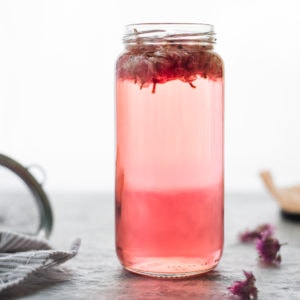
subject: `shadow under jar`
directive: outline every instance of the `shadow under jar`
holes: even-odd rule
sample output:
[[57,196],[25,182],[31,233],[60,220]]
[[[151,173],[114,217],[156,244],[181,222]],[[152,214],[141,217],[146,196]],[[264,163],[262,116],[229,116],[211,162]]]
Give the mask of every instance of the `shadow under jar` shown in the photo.
[[207,272],[216,266],[222,254],[223,244],[223,204],[224,200],[223,173],[223,63],[221,57],[213,51],[215,41],[213,26],[208,24],[182,23],[146,23],[128,25],[123,40],[125,48],[123,52],[118,58],[116,66],[116,182],[115,186],[116,232],[116,252],[121,263],[127,270],[144,275],[163,277],[183,277],[192,276]]

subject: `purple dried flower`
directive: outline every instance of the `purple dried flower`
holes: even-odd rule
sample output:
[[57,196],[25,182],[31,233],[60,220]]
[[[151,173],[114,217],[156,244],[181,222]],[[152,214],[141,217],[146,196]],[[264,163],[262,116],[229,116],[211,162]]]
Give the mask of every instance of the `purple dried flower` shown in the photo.
[[262,234],[264,234],[268,236],[271,236],[274,232],[274,228],[272,225],[268,224],[263,224],[259,226],[256,229],[251,231],[247,230],[243,233],[242,232],[239,236],[240,241],[244,243],[249,242],[251,242],[257,239],[261,238]]
[[278,253],[280,249],[283,244],[280,244],[278,240],[266,234],[262,234],[262,237],[256,241],[256,248],[259,254],[259,256],[262,262],[269,265],[279,265],[281,262],[281,257]]
[[244,271],[243,272],[246,278],[244,281],[235,281],[228,289],[232,294],[241,297],[239,298],[245,300],[250,299],[257,299],[257,295],[258,291],[256,287],[255,288],[255,283],[256,279],[252,272],[248,272]]

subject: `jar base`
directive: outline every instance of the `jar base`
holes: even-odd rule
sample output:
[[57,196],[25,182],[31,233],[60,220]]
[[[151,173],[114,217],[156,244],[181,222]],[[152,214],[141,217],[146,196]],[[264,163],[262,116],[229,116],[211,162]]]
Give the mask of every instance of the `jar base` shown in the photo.
[[219,261],[220,260],[216,260],[210,263],[199,259],[198,261],[189,261],[188,259],[176,258],[147,258],[147,260],[142,263],[137,263],[130,266],[124,266],[125,269],[133,273],[150,277],[175,279],[178,278],[194,277],[208,272],[215,268]]

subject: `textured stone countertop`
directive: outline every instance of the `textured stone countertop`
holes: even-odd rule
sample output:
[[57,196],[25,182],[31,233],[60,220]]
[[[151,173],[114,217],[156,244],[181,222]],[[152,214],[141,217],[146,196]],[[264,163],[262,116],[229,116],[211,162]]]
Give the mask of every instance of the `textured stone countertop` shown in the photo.
[[[43,277],[33,290],[27,290],[26,283],[19,289],[8,290],[5,294],[0,294],[0,299],[83,299],[134,300],[181,299],[185,300],[216,299],[238,299],[229,295],[227,288],[233,281],[243,279],[242,270],[252,271],[256,277],[256,285],[259,291],[257,299],[300,299],[300,224],[282,219],[277,204],[268,194],[244,194],[226,195],[225,200],[225,242],[222,260],[214,270],[206,274],[195,278],[175,280],[148,278],[130,273],[122,269],[115,255],[114,248],[114,204],[112,195],[66,194],[49,196],[53,206],[55,221],[55,226],[50,241],[57,248],[68,248],[72,240],[77,237],[82,238],[82,244],[78,255],[64,265],[69,275],[65,281],[58,280],[49,284]],[[259,263],[255,246],[251,244],[241,244],[238,240],[238,234],[246,229],[251,229],[265,222],[273,224],[276,228],[275,236],[282,242],[288,243],[281,248],[282,263],[280,267],[264,267]]]

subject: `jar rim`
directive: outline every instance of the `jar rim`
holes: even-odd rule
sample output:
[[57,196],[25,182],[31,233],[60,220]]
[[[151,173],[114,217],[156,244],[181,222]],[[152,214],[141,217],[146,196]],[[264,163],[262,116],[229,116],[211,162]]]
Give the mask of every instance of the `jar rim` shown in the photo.
[[164,26],[168,27],[173,26],[187,27],[188,26],[195,27],[195,26],[199,27],[203,27],[210,28],[209,32],[214,30],[214,26],[213,25],[208,23],[194,22],[142,22],[140,23],[130,23],[125,26],[126,27],[128,28],[134,26]]
[[142,42],[144,44],[159,44],[168,42],[169,43],[192,43],[199,42],[203,44],[211,44],[215,43],[215,37],[214,26],[210,24],[204,23],[192,23],[184,22],[180,23],[170,22],[151,22],[147,23],[137,23],[127,24],[125,27],[125,33],[122,41],[126,44],[133,44],[138,42]]

